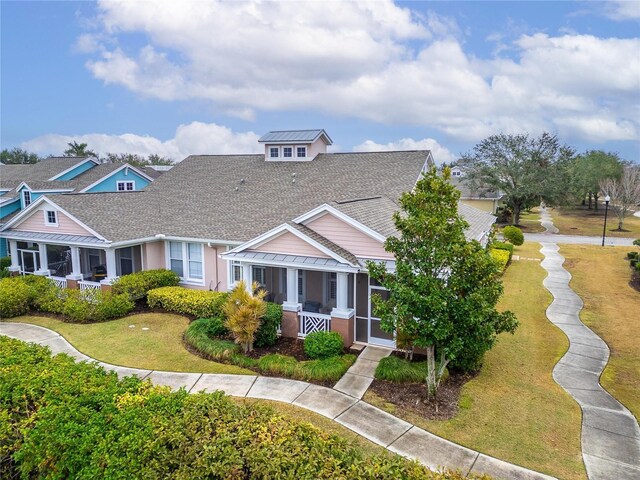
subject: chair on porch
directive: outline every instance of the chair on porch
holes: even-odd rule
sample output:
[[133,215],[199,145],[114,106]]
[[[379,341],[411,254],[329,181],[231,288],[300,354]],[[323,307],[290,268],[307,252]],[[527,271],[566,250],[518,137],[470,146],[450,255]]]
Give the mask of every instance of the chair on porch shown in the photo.
[[105,265],[99,265],[94,268],[94,269],[92,277],[93,281],[97,282],[102,280],[106,278],[107,276],[107,270]]

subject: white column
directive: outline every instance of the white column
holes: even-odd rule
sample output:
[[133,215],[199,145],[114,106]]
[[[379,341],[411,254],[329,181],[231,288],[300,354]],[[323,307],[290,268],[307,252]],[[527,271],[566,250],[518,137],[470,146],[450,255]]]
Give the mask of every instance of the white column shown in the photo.
[[283,309],[286,311],[299,311],[298,294],[298,270],[291,268],[287,268],[287,297],[286,302],[283,303]]
[[336,278],[337,278],[336,306],[331,313],[332,316],[342,318],[350,318],[353,314],[353,309],[348,308],[348,273],[342,272],[337,272]]
[[80,256],[80,247],[74,246],[70,246],[72,269],[72,273],[65,278],[73,280],[83,280],[83,277],[81,269]]
[[251,293],[253,293],[251,288],[252,282],[252,271],[251,264],[246,263],[242,263],[242,268],[243,270],[242,277],[245,282],[245,286],[247,290]]
[[9,267],[9,271],[14,272],[20,272],[19,254],[17,246],[17,241],[13,240],[9,240],[9,246],[11,258],[11,266]]
[[48,268],[48,262],[47,255],[46,244],[42,243],[38,243],[39,255],[40,268],[34,273],[37,275],[47,276],[51,273]]
[[109,285],[117,278],[117,273],[116,260],[115,249],[110,248],[105,250],[106,254],[106,261],[107,277],[100,282]]

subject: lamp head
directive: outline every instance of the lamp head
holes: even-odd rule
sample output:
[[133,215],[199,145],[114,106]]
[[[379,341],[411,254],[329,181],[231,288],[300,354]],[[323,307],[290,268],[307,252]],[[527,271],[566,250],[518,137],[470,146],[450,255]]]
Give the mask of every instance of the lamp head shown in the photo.
[[610,197],[611,196],[607,195],[605,197],[605,202],[608,203],[610,202]]

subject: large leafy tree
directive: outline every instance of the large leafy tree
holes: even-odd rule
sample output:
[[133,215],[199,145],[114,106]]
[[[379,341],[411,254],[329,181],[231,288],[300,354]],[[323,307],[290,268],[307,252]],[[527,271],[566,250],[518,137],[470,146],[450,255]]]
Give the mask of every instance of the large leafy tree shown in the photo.
[[13,148],[12,150],[4,149],[0,154],[0,163],[5,164],[34,164],[40,161],[41,159],[37,154],[30,152],[20,148]]
[[576,195],[582,200],[587,196],[588,198],[588,208],[591,209],[593,199],[596,211],[598,208],[598,199],[600,195],[600,184],[607,179],[618,179],[621,177],[624,165],[618,154],[596,150],[592,150],[576,157],[573,161],[570,168],[571,174],[571,178]]
[[490,187],[505,194],[504,200],[513,213],[512,223],[518,226],[521,211],[537,204],[542,200],[550,204],[564,203],[568,192],[568,168],[575,155],[574,150],[565,145],[561,145],[557,137],[548,133],[544,133],[538,137],[531,137],[526,134],[511,135],[501,134],[491,136],[477,144],[471,152],[463,155],[462,160],[469,165],[468,177],[471,188]]
[[156,154],[151,154],[146,158],[140,155],[136,154],[120,153],[122,154],[108,153],[106,160],[113,163],[127,163],[133,166],[142,167],[152,165],[162,165],[166,166],[173,165],[174,161]]
[[[368,262],[369,274],[390,291],[388,301],[374,296],[375,312],[381,317],[381,327],[388,332],[397,332],[412,339],[415,345],[426,350],[428,359],[427,398],[435,398],[444,369],[453,360],[457,366],[469,369],[478,367],[485,352],[493,346],[499,333],[516,331],[517,321],[513,313],[496,311],[496,305],[503,290],[496,264],[484,248],[476,241],[466,241],[463,231],[469,226],[457,212],[459,191],[447,181],[450,173],[447,167],[440,177],[433,168],[419,180],[413,191],[403,194],[400,200],[401,212],[394,214],[394,223],[400,235],[387,238],[384,248],[395,255],[396,267],[394,272],[388,271],[383,263]],[[439,362],[436,367],[435,354],[439,354]]]
[[91,157],[98,158],[98,155],[93,151],[88,148],[88,144],[84,143],[78,143],[75,141],[66,144],[70,147],[64,151],[64,156],[71,157]]

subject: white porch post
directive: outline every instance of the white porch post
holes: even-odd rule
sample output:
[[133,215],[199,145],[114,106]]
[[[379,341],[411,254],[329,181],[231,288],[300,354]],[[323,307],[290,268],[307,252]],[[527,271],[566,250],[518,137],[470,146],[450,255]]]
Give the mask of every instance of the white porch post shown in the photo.
[[12,272],[19,272],[20,270],[19,255],[17,245],[17,241],[13,240],[8,240],[11,259],[11,266],[7,269]]
[[242,277],[245,282],[245,286],[247,290],[251,293],[253,293],[251,286],[252,284],[252,268],[251,264],[245,263],[243,263],[242,266],[243,271],[242,273]]
[[100,282],[109,286],[117,277],[117,271],[115,250],[116,249],[110,248],[105,250],[106,254],[106,261],[107,277]]
[[70,246],[71,257],[72,269],[72,273],[65,278],[72,280],[83,280],[83,277],[81,269],[80,256],[80,247],[74,246]]
[[287,268],[287,297],[286,302],[283,303],[283,309],[287,311],[299,311],[298,294],[298,270],[293,268]]
[[337,281],[336,288],[337,286],[336,297],[336,306],[331,313],[332,317],[345,318],[350,318],[353,313],[353,309],[348,308],[348,273],[342,272],[337,272],[336,277]]
[[46,244],[42,243],[38,243],[40,268],[35,272],[36,275],[47,276],[51,273],[48,268],[48,262]]

